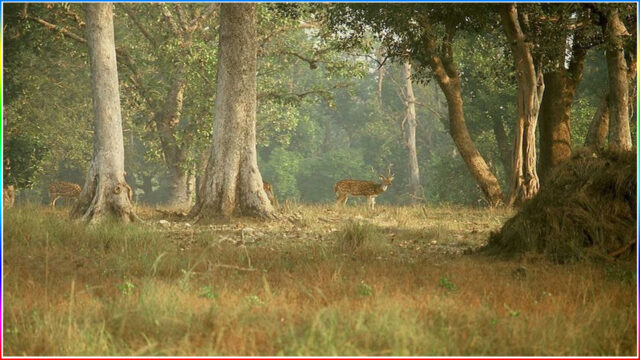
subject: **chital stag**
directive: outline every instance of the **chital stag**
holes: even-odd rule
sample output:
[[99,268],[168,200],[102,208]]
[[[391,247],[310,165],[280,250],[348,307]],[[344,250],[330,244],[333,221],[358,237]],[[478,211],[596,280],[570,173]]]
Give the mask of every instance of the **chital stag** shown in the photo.
[[77,200],[79,195],[81,191],[81,188],[78,184],[67,182],[60,181],[51,183],[48,188],[50,201],[50,206],[55,209],[55,203],[59,198],[64,197],[65,199],[65,205],[67,205],[70,198],[73,198]]
[[391,165],[389,163],[387,176],[380,175],[381,184],[370,181],[347,179],[337,182],[334,187],[334,191],[336,194],[336,203],[344,205],[346,204],[348,196],[362,196],[366,197],[367,203],[373,211],[375,204],[375,198],[386,190],[391,184],[395,176],[391,172]]
[[272,206],[277,207],[278,203],[276,198],[273,192],[272,185],[269,183],[265,181],[263,181],[263,188],[266,193],[268,198],[270,201],[272,205]]

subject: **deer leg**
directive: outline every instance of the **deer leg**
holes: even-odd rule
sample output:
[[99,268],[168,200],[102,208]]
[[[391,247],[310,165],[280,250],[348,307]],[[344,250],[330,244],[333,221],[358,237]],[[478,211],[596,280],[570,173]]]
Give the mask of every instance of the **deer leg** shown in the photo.
[[366,202],[369,207],[373,210],[374,206],[375,198],[371,196],[367,196],[366,198]]
[[57,196],[55,197],[54,197],[51,203],[51,208],[55,208],[55,204],[56,202],[60,197],[61,196]]

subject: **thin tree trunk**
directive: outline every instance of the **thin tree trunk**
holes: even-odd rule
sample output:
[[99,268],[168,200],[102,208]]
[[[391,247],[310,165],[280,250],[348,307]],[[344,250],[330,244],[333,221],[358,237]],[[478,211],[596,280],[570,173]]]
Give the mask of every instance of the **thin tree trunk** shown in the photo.
[[411,64],[407,61],[403,66],[405,82],[406,111],[404,120],[402,124],[405,140],[405,146],[407,147],[408,155],[409,177],[409,202],[415,204],[423,201],[424,192],[420,180],[420,176],[417,156],[416,143],[416,131],[417,123],[416,119],[415,100],[411,78]]
[[623,37],[628,35],[626,28],[620,19],[616,7],[607,11],[607,24],[605,33],[606,41],[606,53],[609,83],[609,111],[610,115],[609,134],[609,149],[616,151],[628,151],[632,149],[632,145],[629,120],[629,87],[627,75],[628,70],[627,63],[624,56]]
[[212,145],[198,203],[194,207],[190,213],[199,220],[210,221],[215,217],[228,218],[234,214],[264,217],[272,217],[274,210],[263,188],[262,178],[257,165],[256,144],[256,98],[257,6],[253,4],[236,4],[226,3],[221,5],[220,23],[218,73]]
[[378,49],[378,58],[379,62],[377,72],[377,95],[379,104],[382,105],[382,89],[384,74],[383,62],[384,60],[384,50],[382,44]]
[[125,223],[138,219],[131,204],[132,190],[125,181],[124,162],[124,150],[114,37],[113,18],[113,5],[109,3],[91,3],[85,5],[87,24],[87,37],[89,46],[94,112],[94,152],[83,190],[71,213],[71,217],[94,223],[111,216]]
[[439,85],[445,96],[447,102],[449,122],[449,131],[456,146],[467,167],[482,191],[490,206],[498,206],[503,204],[503,195],[499,183],[473,142],[467,128],[464,116],[460,76],[453,61],[453,52],[452,41],[455,29],[448,26],[443,48],[443,56],[439,55],[439,51],[434,38],[430,37],[427,42],[427,52],[429,56],[429,64]]
[[517,9],[515,4],[506,4],[501,11],[501,19],[515,62],[516,71],[518,75],[518,99],[517,103],[518,115],[516,126],[513,154],[514,158],[511,179],[511,184],[508,202],[509,205],[517,204],[532,198],[539,190],[539,180],[536,167],[536,148],[535,135],[541,101],[544,90],[544,83],[542,73],[536,71],[531,52],[531,44],[527,43],[519,23]]
[[501,160],[505,174],[510,174],[512,166],[512,150],[509,143],[507,135],[505,130],[503,121],[498,117],[494,117],[493,124],[493,128]]
[[170,89],[166,95],[162,111],[156,118],[156,125],[159,135],[166,165],[169,171],[170,181],[168,203],[170,206],[183,209],[189,208],[191,204],[188,194],[187,183],[187,171],[184,169],[186,157],[186,148],[179,145],[176,137],[177,127],[180,121],[186,87],[186,70],[184,64],[180,63],[176,65],[176,71],[172,80]]
[[609,129],[609,115],[608,92],[603,95],[599,106],[590,124],[585,141],[585,146],[590,147],[597,150],[601,150],[605,148]]
[[151,203],[153,194],[153,186],[152,182],[153,176],[151,175],[142,175],[142,187],[141,187],[144,193],[144,197],[143,198],[146,203]]

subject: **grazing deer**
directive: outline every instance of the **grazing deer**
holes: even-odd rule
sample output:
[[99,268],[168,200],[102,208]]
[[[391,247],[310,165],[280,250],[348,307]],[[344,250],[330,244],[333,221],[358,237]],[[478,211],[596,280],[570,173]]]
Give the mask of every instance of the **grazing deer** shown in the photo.
[[3,188],[3,207],[9,208],[13,207],[13,206],[15,202],[15,189],[14,185],[8,185]]
[[263,188],[267,195],[267,196],[271,203],[274,207],[278,205],[277,199],[276,198],[273,192],[272,185],[269,183],[265,181],[263,181]]
[[60,181],[51,183],[48,188],[51,208],[55,208],[55,202],[61,197],[65,197],[65,205],[67,205],[69,198],[73,198],[77,200],[81,191],[81,187],[74,183]]
[[368,204],[373,211],[375,204],[375,198],[384,192],[391,184],[395,176],[391,172],[391,163],[388,167],[388,175],[386,176],[380,175],[381,183],[377,183],[370,181],[366,181],[350,179],[341,180],[335,184],[334,191],[336,194],[336,203],[344,205],[346,204],[348,196],[365,196]]

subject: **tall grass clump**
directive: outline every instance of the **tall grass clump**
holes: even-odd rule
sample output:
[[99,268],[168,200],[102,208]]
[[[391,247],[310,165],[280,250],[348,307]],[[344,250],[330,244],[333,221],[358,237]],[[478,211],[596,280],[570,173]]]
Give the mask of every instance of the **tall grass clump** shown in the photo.
[[370,223],[362,221],[349,221],[344,226],[337,234],[337,247],[339,251],[350,252],[354,252],[361,249],[365,249],[374,250],[384,246],[384,236],[378,227]]

